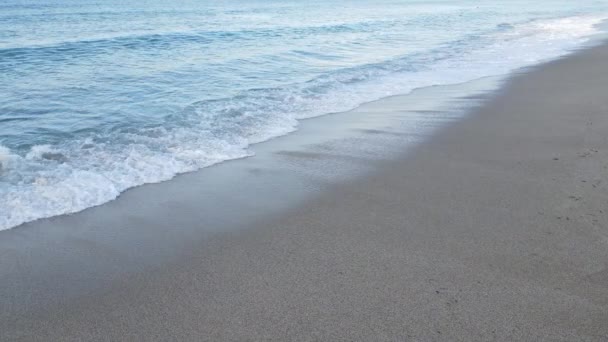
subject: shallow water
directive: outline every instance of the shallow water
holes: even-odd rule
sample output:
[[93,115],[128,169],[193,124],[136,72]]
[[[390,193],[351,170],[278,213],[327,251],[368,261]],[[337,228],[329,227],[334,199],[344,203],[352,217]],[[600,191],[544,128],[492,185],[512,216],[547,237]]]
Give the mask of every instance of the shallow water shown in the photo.
[[597,1],[540,1],[531,5],[526,1],[340,1],[305,2],[297,1],[176,1],[168,5],[159,0],[129,3],[121,1],[99,3],[73,0],[22,1],[8,0],[0,5],[0,230],[34,219],[77,211],[112,200],[129,187],[160,181],[222,161],[250,155],[249,145],[296,130],[299,119],[351,109],[362,103],[432,85],[451,84],[504,73],[565,54],[584,44],[608,15],[608,3]]

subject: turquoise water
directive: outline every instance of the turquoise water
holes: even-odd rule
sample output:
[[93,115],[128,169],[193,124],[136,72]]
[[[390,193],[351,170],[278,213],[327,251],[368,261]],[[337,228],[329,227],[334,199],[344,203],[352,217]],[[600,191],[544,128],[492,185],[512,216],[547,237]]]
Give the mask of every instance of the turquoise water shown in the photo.
[[112,200],[129,187],[170,179],[177,174],[195,170],[229,159],[250,156],[249,145],[294,131],[300,119],[351,109],[359,104],[426,86],[457,83],[491,75],[498,75],[568,53],[599,31],[596,25],[608,17],[608,4],[604,1],[506,1],[183,1],[115,1],[55,0],[29,1],[4,0],[0,5],[0,230],[39,218],[77,211]]

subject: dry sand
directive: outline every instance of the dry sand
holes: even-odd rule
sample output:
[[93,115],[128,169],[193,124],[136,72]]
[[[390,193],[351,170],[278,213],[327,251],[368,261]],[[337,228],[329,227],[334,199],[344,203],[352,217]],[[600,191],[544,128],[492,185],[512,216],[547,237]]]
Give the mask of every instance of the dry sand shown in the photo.
[[[26,256],[6,262],[16,253],[4,243],[0,248],[4,260],[0,340],[83,341],[322,340],[391,341],[608,341],[608,46],[603,45],[513,76],[503,89],[465,119],[451,125],[403,156],[375,162],[366,174],[348,182],[328,185],[295,205],[282,208],[278,200],[259,200],[278,208],[274,213],[249,217],[248,229],[211,234],[179,245],[181,255],[138,270],[115,272],[123,261],[138,259],[138,250],[158,246],[158,256],[163,257],[162,232],[172,232],[174,227],[220,224],[200,214],[211,193],[186,199],[194,205],[169,218],[160,210],[150,212],[150,242],[103,251],[111,262],[103,263],[98,252],[83,257],[83,265],[46,277],[56,299],[37,309],[38,292],[45,292],[44,277],[29,291],[17,280],[34,271]],[[34,225],[0,233],[4,241],[41,239]],[[50,249],[87,250],[86,242],[55,238]],[[285,152],[283,158],[295,160],[333,158],[325,154]],[[86,214],[48,221],[46,226],[69,222],[86,225]],[[72,299],[59,288],[76,288],[80,278],[88,286]],[[122,219],[126,228],[148,225],[137,220]],[[60,259],[48,259],[59,264],[73,262],[69,251]],[[145,206],[128,195],[117,203]],[[219,198],[228,209],[240,198]],[[93,215],[98,216],[112,209],[102,205]],[[170,233],[166,233],[167,244],[176,249]],[[87,276],[73,277],[75,272],[84,272]],[[381,130],[365,133],[382,135]],[[276,188],[276,197],[285,189]]]

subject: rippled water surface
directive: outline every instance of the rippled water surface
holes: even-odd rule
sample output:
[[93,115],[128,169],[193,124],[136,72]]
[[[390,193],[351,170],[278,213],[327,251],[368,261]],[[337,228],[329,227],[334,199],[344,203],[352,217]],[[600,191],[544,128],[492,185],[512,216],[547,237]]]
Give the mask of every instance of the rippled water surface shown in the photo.
[[248,148],[251,144],[294,131],[298,119],[351,109],[361,103],[431,85],[450,84],[503,73],[568,53],[599,31],[596,25],[608,17],[608,4],[604,1],[482,1],[477,0],[449,1],[170,1],[6,0],[0,3],[0,230],[38,218],[73,212],[112,200],[128,187],[166,180],[179,173],[195,170],[221,161],[249,155]]

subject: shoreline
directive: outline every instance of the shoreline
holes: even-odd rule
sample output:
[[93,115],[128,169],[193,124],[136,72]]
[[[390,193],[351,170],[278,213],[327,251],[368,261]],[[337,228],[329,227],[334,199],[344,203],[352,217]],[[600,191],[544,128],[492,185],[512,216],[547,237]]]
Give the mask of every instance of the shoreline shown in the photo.
[[[0,292],[6,309],[0,317],[1,339],[225,339],[315,339],[522,340],[531,338],[557,340],[608,340],[608,332],[602,323],[608,320],[607,253],[608,234],[605,230],[606,164],[608,119],[602,117],[608,107],[602,94],[608,78],[603,72],[608,50],[606,43],[514,74],[503,87],[463,118],[438,115],[429,125],[437,133],[401,153],[400,147],[416,134],[386,127],[403,119],[404,96],[362,106],[362,114],[378,111],[382,129],[366,131],[367,140],[343,136],[338,145],[301,142],[278,151],[263,153],[270,144],[258,144],[259,156],[230,163],[234,173],[223,174],[227,166],[205,168],[205,175],[226,184],[242,179],[231,188],[213,188],[201,173],[182,175],[173,180],[128,191],[116,201],[74,215],[52,218],[0,233],[0,274],[11,281]],[[371,123],[363,117],[345,131],[359,133]],[[333,119],[328,115],[308,122],[320,130]],[[347,169],[357,174],[344,182],[335,182]],[[275,170],[268,158],[276,158],[284,167]],[[357,148],[357,155],[348,155],[349,146]],[[304,195],[285,202],[294,192]],[[39,257],[38,268],[28,263]],[[430,90],[429,103],[437,96]]]
[[[203,172],[207,169],[234,162],[259,156],[259,152],[266,153],[272,153],[280,150],[284,147],[300,149],[307,144],[322,144],[334,139],[328,136],[338,135],[338,139],[346,139],[362,132],[367,128],[360,128],[360,132],[353,132],[353,125],[348,122],[355,115],[360,115],[368,108],[373,107],[378,103],[390,102],[394,99],[400,99],[407,98],[406,102],[421,109],[406,109],[411,112],[420,111],[421,114],[428,114],[434,112],[441,112],[451,116],[456,120],[461,119],[450,107],[450,102],[460,99],[467,103],[463,103],[463,108],[458,109],[461,116],[467,105],[473,106],[477,96],[486,95],[498,90],[501,82],[512,74],[518,73],[521,69],[518,69],[508,74],[490,75],[460,83],[434,85],[415,88],[404,94],[391,95],[358,105],[354,108],[346,111],[328,113],[320,115],[298,119],[298,124],[293,131],[278,135],[262,141],[253,143],[246,149],[250,154],[240,157],[220,161],[195,170],[176,173],[172,178],[133,186],[122,191],[113,199],[75,211],[38,218],[5,228],[0,228],[0,232],[13,229],[20,229],[29,225],[66,216],[76,215],[82,212],[104,206],[118,199],[126,193],[142,187],[151,186],[172,181],[176,178],[195,173]],[[434,101],[439,101],[438,105],[430,104],[428,99],[424,99],[424,103],[418,103],[419,93],[426,97],[432,96]],[[372,127],[368,127],[370,131],[383,127],[381,122],[374,122]],[[334,127],[328,129],[320,126],[326,121],[333,123]],[[580,47],[580,50],[594,43],[595,37]],[[565,57],[558,56],[538,64],[543,64],[548,61]],[[359,117],[355,119],[359,124],[366,119]],[[312,130],[325,131],[326,137]],[[424,121],[433,121],[432,117],[420,119]],[[568,55],[576,53],[577,49],[569,51]],[[423,134],[428,137],[433,133],[429,131]],[[308,131],[300,132],[303,126]],[[327,120],[327,117],[333,118],[336,120]],[[389,117],[379,119],[387,121]],[[523,70],[535,65],[521,68]],[[319,123],[315,123],[316,120],[323,120]]]
[[[198,171],[182,174],[169,181],[140,186],[128,190],[115,200],[77,213],[36,220],[8,230],[0,231],[0,251],[9,251],[0,262],[0,277],[11,278],[13,266],[18,262],[28,264],[29,271],[11,287],[4,288],[5,297],[31,295],[23,290],[37,293],[31,301],[4,312],[4,318],[11,319],[17,314],[29,311],[47,310],[62,301],[70,300],[113,285],[114,279],[140,272],[153,272],[158,264],[165,265],[181,257],[182,251],[197,248],[196,244],[218,235],[236,233],[249,229],[253,222],[278,215],[323,192],[328,186],[352,181],[374,170],[375,162],[393,158],[420,143],[450,123],[461,119],[467,109],[486,96],[481,94],[496,90],[501,78],[489,77],[459,85],[430,87],[417,90],[412,94],[391,97],[363,105],[354,110],[303,120],[299,131],[255,145],[255,156],[220,163]],[[46,280],[58,274],[69,275],[67,280],[50,283]],[[96,274],[80,274],[83,270],[93,267]],[[191,220],[204,215],[204,225]],[[121,252],[118,257],[106,254],[109,250]],[[229,203],[234,212],[226,208],[224,203]],[[94,267],[87,264],[94,260]]]
[[[486,75],[479,78],[474,78],[464,82],[430,85],[428,86],[416,87],[404,94],[389,95],[369,102],[364,102],[349,110],[338,112],[331,112],[319,115],[297,119],[298,124],[292,128],[295,130],[278,135],[273,136],[265,140],[250,143],[243,151],[243,155],[238,157],[234,157],[218,161],[197,169],[186,171],[180,171],[175,173],[169,178],[165,178],[154,181],[147,181],[141,184],[133,185],[119,191],[115,197],[107,198],[96,204],[89,203],[84,207],[79,207],[79,209],[71,209],[62,213],[46,214],[25,220],[19,219],[16,221],[21,223],[0,227],[0,231],[18,228],[28,224],[43,220],[69,215],[77,214],[83,211],[102,206],[115,200],[122,196],[126,192],[136,188],[171,181],[176,177],[195,172],[200,172],[206,169],[220,164],[237,160],[250,158],[254,156],[258,145],[273,144],[275,140],[280,139],[281,140],[297,132],[304,123],[310,120],[315,120],[327,116],[343,115],[359,112],[364,108],[374,104],[376,102],[382,102],[394,97],[398,98],[414,96],[418,93],[424,93],[431,89],[438,87],[457,88],[464,87],[468,84],[476,84],[488,79],[496,80],[494,86],[488,86],[480,91],[484,93],[489,93],[498,89],[499,79],[505,79],[524,70],[538,66],[560,58],[565,58],[580,51],[593,46],[607,37],[606,28],[608,25],[608,19],[603,22],[594,26],[601,32],[588,36],[586,41],[575,47],[562,51],[560,55],[555,56],[537,61],[533,64],[513,69],[503,74],[499,73]],[[337,133],[341,133],[345,129],[337,128]],[[446,108],[441,108],[443,112],[450,111]],[[343,121],[338,124],[348,124]],[[446,101],[446,99],[441,99],[441,101]],[[4,148],[1,144],[0,148]]]

